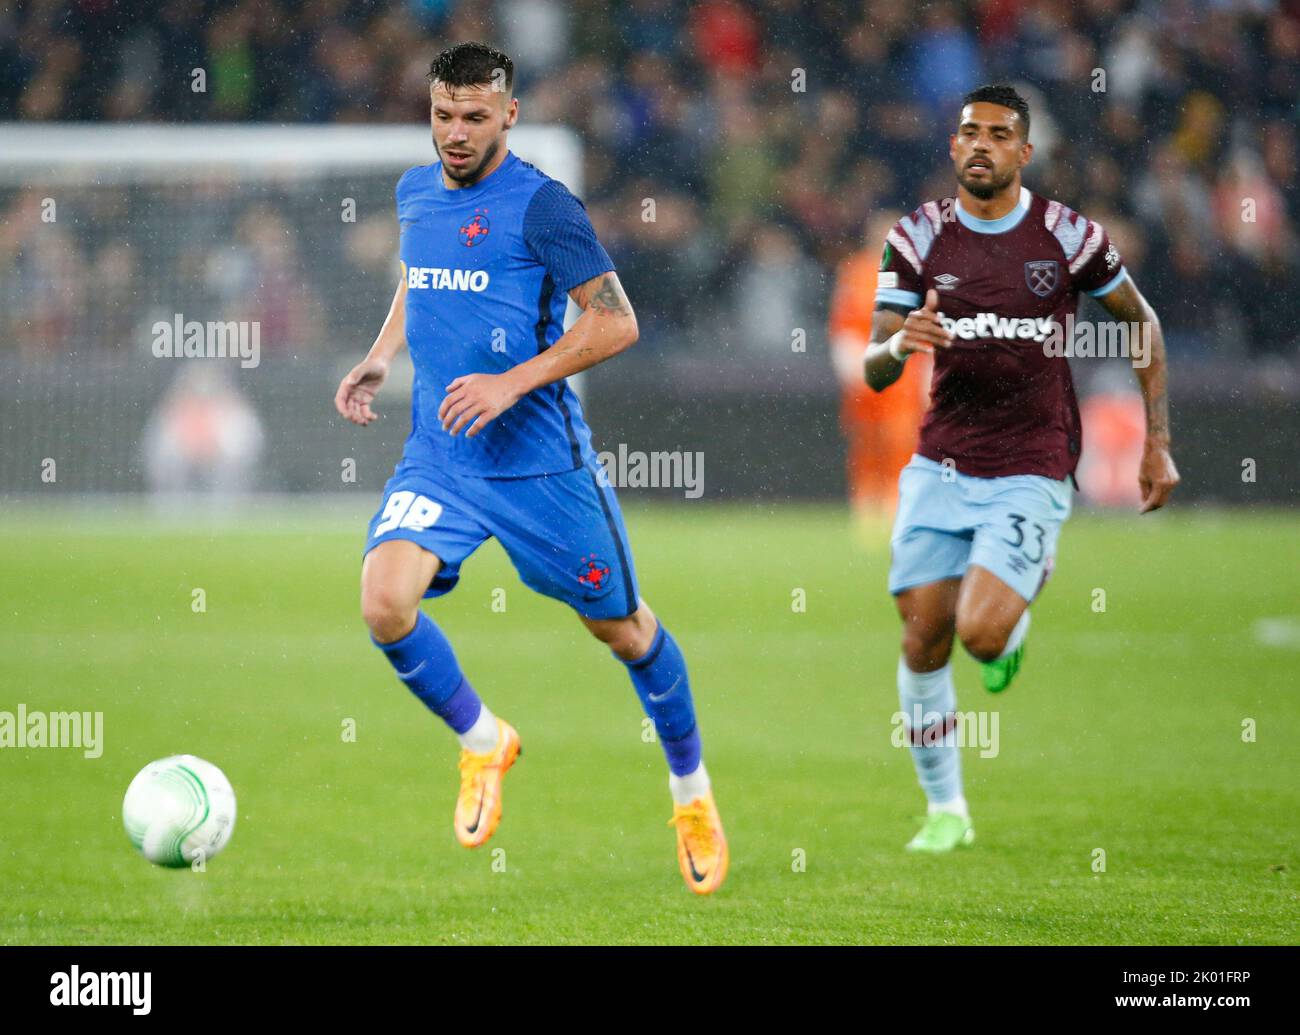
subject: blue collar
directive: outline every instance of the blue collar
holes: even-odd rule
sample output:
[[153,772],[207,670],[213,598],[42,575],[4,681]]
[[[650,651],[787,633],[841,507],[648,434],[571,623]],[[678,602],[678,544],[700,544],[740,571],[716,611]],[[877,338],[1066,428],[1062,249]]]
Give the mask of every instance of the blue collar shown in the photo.
[[1007,231],[1018,225],[1030,208],[1032,201],[1032,196],[1028,189],[1022,186],[1018,204],[1012,210],[1002,217],[992,220],[981,219],[970,214],[962,206],[960,200],[957,201],[956,208],[957,217],[961,224],[974,232],[986,234],[995,234]]

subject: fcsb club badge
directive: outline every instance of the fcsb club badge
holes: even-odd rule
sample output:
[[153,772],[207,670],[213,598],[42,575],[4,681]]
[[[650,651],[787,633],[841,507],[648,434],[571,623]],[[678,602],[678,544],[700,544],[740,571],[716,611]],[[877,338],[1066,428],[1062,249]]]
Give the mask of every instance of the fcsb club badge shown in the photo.
[[1056,260],[1037,260],[1024,263],[1026,282],[1031,291],[1040,297],[1045,297],[1051,294],[1057,287],[1059,266]]
[[576,574],[577,579],[586,590],[589,599],[595,599],[603,595],[613,588],[613,581],[611,577],[611,568],[597,556],[593,555],[582,557],[580,566]]
[[485,210],[480,209],[475,211],[474,216],[459,228],[459,238],[466,247],[474,247],[488,236],[490,231],[490,224]]

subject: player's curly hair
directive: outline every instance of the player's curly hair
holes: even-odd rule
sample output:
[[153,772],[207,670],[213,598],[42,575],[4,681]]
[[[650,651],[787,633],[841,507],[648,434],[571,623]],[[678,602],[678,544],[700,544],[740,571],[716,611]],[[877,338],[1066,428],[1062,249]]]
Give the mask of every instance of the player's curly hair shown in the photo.
[[480,42],[468,41],[448,47],[434,58],[426,77],[431,83],[438,82],[451,87],[457,87],[500,84],[498,88],[509,93],[513,84],[513,62],[505,53],[489,45]]
[[1020,117],[1023,139],[1028,141],[1030,124],[1030,113],[1028,103],[1011,84],[987,84],[970,91],[963,99],[963,106],[973,103],[992,103],[1016,111]]

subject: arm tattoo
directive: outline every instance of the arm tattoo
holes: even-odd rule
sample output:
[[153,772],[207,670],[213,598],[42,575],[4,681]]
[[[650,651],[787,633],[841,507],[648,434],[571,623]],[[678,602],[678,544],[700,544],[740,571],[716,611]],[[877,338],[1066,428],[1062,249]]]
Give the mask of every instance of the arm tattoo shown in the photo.
[[1122,284],[1108,295],[1099,300],[1104,308],[1114,317],[1132,323],[1151,323],[1151,352],[1149,364],[1144,368],[1135,368],[1144,399],[1145,413],[1148,437],[1168,441],[1170,434],[1167,388],[1167,372],[1163,335],[1156,315],[1130,280]]
[[1167,394],[1165,386],[1165,379],[1162,375],[1149,393],[1144,393],[1145,412],[1148,436],[1167,440],[1170,436]]
[[586,302],[584,308],[594,311],[598,314],[612,313],[620,315],[630,315],[630,307],[615,274],[604,274],[594,292]]

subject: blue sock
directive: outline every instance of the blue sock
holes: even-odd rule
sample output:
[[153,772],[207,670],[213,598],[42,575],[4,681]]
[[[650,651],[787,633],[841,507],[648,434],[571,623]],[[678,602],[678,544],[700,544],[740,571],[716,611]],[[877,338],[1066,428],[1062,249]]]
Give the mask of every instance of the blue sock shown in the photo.
[[955,802],[963,798],[960,756],[954,732],[956,703],[951,664],[931,673],[913,673],[900,656],[897,675],[900,703],[906,727],[910,735],[911,751],[918,779],[930,805],[940,805]]
[[686,776],[698,768],[701,758],[701,742],[696,722],[685,660],[675,640],[660,623],[650,648],[641,658],[625,663],[634,687],[646,713],[653,721],[673,775]]
[[385,654],[399,677],[420,700],[459,735],[469,730],[479,716],[482,705],[480,699],[461,671],[449,641],[433,621],[422,610],[418,615],[414,629],[402,639],[386,644],[372,640]]

